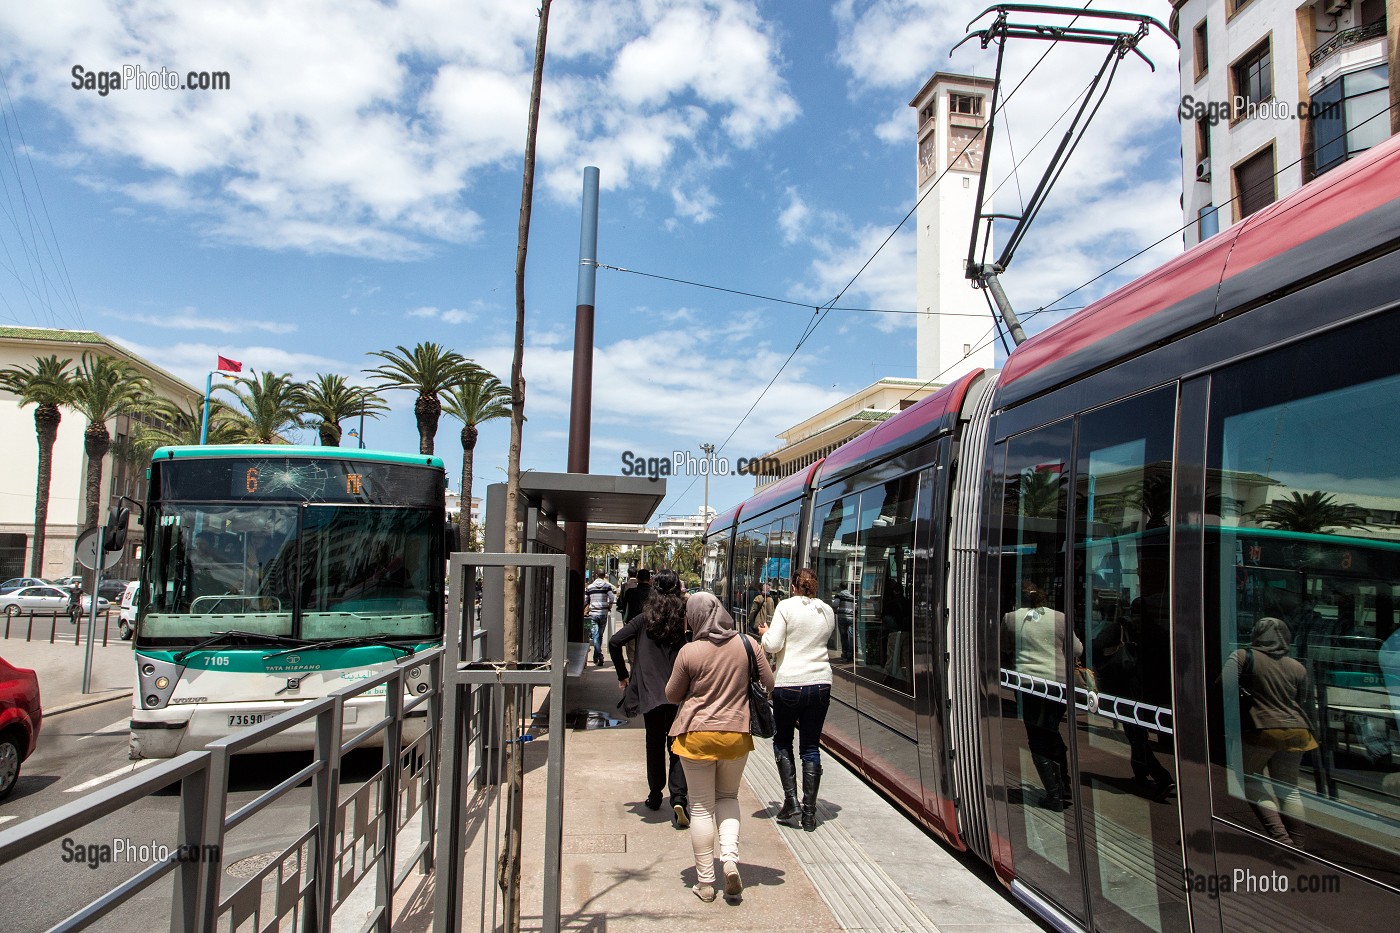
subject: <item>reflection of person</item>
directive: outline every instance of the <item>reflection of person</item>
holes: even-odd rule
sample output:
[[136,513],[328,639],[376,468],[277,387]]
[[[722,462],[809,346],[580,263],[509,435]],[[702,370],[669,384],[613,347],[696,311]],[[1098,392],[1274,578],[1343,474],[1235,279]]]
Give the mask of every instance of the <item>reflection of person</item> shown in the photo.
[[604,661],[602,650],[602,639],[608,616],[614,601],[614,588],[601,571],[595,571],[592,580],[585,589],[586,611],[592,627],[591,636],[593,647],[593,657],[595,665],[602,665]]
[[852,638],[857,598],[844,582],[841,588],[833,593],[831,599],[837,622],[840,640],[842,660],[852,660],[853,656]]
[[771,624],[777,603],[772,596],[769,583],[765,581],[750,603],[747,623],[751,632],[759,634]]
[[893,575],[886,575],[881,610],[883,637],[881,666],[886,674],[899,679],[908,679],[909,661],[903,658],[907,651],[912,661],[911,648],[906,633],[912,630],[912,604],[899,581]]
[[[1109,695],[1131,701],[1162,705],[1165,698],[1148,689],[1143,669],[1146,663],[1162,663],[1169,649],[1157,635],[1155,621],[1147,612],[1148,601],[1138,598],[1128,615],[1110,624],[1095,641],[1095,658],[1100,659],[1096,665],[1099,687]],[[1119,721],[1131,749],[1130,760],[1134,781],[1147,787],[1152,798],[1163,801],[1176,787],[1171,772],[1161,764],[1151,746],[1149,729],[1141,724]]]
[[1331,628],[1315,608],[1315,598],[1310,594],[1304,594],[1300,599],[1297,610],[1289,617],[1287,624],[1293,636],[1292,651],[1298,660],[1305,662],[1309,659],[1311,648],[1318,646],[1328,647],[1327,641],[1332,633]]
[[[660,808],[663,786],[668,786],[675,824],[680,828],[688,825],[686,781],[679,757],[671,750],[667,770],[668,734],[678,707],[666,699],[665,688],[673,668],[676,655],[685,641],[685,603],[679,592],[679,578],[672,570],[658,572],[655,588],[648,586],[649,599],[642,610],[631,617],[609,640],[609,649],[621,688],[625,691],[622,704],[625,715],[643,714],[646,732],[645,749],[649,794],[644,805],[654,811]],[[635,645],[635,662],[630,671],[623,649],[628,644]]]
[[[686,621],[694,640],[680,649],[666,691],[667,700],[680,705],[671,730],[673,750],[682,757],[691,804],[690,833],[698,881],[692,890],[703,902],[715,899],[714,845],[717,825],[726,896],[738,896],[743,888],[738,870],[740,818],[737,794],[748,754],[754,748],[749,723],[748,685],[750,678],[749,652],[743,645],[734,620],[713,595],[701,591],[687,598]],[[775,680],[766,656],[759,646],[751,644],[760,679],[765,687],[771,689]]]
[[1291,637],[1287,625],[1277,618],[1265,617],[1254,622],[1251,646],[1234,651],[1226,661],[1224,676],[1226,701],[1236,697],[1247,698],[1242,705],[1241,735],[1246,797],[1267,833],[1277,841],[1302,848],[1305,816],[1297,780],[1303,754],[1319,747],[1311,731],[1308,711],[1310,682],[1306,667],[1288,654]]
[[[784,793],[784,804],[776,819],[790,827],[801,816],[800,826],[809,833],[816,827],[816,805],[822,771],[819,742],[830,699],[832,675],[828,647],[836,619],[832,608],[816,597],[818,580],[810,569],[802,568],[793,580],[796,595],[777,604],[770,625],[762,624],[759,628],[764,650],[775,657],[775,686],[773,692],[775,727],[773,750]],[[794,729],[798,732],[803,779],[803,799],[799,809],[796,788],[796,771],[793,756]]]
[[[1067,639],[1073,638],[1074,657],[1082,655],[1082,644],[1077,636],[1068,633],[1064,613],[1046,607],[1043,591],[1034,582],[1026,580],[1021,587],[1021,607],[1003,616],[1003,642],[1011,655],[1014,668],[1020,675],[1059,685],[1062,698],[1069,693],[1064,660]],[[1066,744],[1059,730],[1068,709],[1065,701],[1021,692],[1019,696],[1022,717],[1033,762],[1044,789],[1041,806],[1048,810],[1061,811],[1072,802]]]

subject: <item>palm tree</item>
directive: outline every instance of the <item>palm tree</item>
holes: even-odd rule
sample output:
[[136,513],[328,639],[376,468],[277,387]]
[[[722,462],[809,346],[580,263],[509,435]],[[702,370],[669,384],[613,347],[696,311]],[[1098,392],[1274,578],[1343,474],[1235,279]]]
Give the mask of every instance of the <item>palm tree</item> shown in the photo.
[[333,374],[318,374],[314,381],[303,384],[305,413],[315,419],[308,425],[317,428],[322,446],[340,446],[343,436],[340,421],[359,415],[376,418],[389,407],[369,388],[347,386],[344,376]]
[[[156,449],[165,446],[195,446],[200,444],[203,431],[203,416],[202,401],[197,399],[182,405],[166,398],[155,398],[149,403],[144,412],[154,424],[137,423],[133,433],[134,447],[146,457]],[[235,413],[222,401],[211,398],[206,444],[234,444]]]
[[265,444],[288,443],[281,435],[286,430],[304,428],[305,394],[302,386],[294,381],[289,373],[277,374],[265,371],[253,377],[240,376],[234,380],[235,385],[242,387],[218,386],[234,393],[244,411],[233,411],[231,435],[233,443]]
[[132,415],[141,411],[148,402],[151,384],[130,363],[109,357],[85,353],[80,367],[74,376],[67,406],[86,417],[89,423],[84,433],[84,447],[88,459],[86,479],[86,510],[83,523],[84,530],[96,527],[100,506],[103,463],[113,441],[105,423],[120,415]]
[[384,388],[412,389],[418,393],[414,408],[420,439],[420,454],[433,454],[435,437],[442,408],[439,396],[463,379],[469,369],[475,365],[458,353],[433,342],[422,342],[411,351],[401,345],[394,351],[371,351],[369,355],[385,359],[385,364],[364,372],[379,379]]
[[1253,510],[1250,517],[1259,522],[1280,529],[1303,533],[1323,533],[1326,528],[1365,528],[1370,524],[1368,511],[1352,503],[1337,503],[1332,494],[1315,491],[1307,494],[1290,493],[1288,499],[1277,500]]
[[61,419],[60,406],[66,403],[71,392],[72,374],[68,368],[71,364],[69,358],[59,361],[55,355],[44,358],[36,357],[33,369],[17,365],[0,371],[0,387],[18,396],[22,406],[33,403],[36,407],[34,416],[38,447],[38,462],[35,505],[35,521],[30,569],[30,576],[41,577],[42,573],[51,478],[53,449]]
[[463,515],[470,516],[471,508],[474,449],[478,439],[478,425],[491,420],[510,417],[510,393],[493,374],[474,366],[463,381],[449,390],[443,411],[463,424],[460,436],[463,452],[463,462],[461,478],[461,496]]

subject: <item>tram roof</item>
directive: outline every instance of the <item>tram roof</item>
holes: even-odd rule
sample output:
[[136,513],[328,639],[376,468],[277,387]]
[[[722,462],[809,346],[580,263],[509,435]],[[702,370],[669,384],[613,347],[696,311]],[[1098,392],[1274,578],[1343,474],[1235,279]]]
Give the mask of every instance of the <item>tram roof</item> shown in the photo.
[[819,458],[816,462],[766,487],[742,504],[742,516],[746,519],[753,516],[757,516],[779,506],[800,498],[804,495],[824,460]]
[[267,445],[209,445],[167,446],[156,448],[151,460],[228,458],[269,457],[286,457],[302,459],[362,460],[444,468],[444,460],[434,455],[353,448],[304,446],[285,444]]
[[996,407],[1008,407],[1208,324],[1219,314],[1235,312],[1365,254],[1368,249],[1400,237],[1400,137],[1394,137],[1349,161],[1026,341],[1012,352],[1000,376]]

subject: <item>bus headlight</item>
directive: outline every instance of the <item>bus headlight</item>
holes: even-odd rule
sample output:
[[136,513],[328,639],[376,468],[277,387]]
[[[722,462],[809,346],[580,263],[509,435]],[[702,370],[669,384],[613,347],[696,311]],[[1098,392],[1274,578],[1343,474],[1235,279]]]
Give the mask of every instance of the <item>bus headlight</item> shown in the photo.
[[155,686],[158,690],[164,690],[168,687],[170,682],[168,677],[162,676],[156,678],[154,682]]

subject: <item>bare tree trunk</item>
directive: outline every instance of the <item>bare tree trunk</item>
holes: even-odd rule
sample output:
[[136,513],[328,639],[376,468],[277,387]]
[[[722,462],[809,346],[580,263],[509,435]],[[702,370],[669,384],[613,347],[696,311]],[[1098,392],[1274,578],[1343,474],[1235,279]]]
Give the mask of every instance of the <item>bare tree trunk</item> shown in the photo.
[[462,535],[463,549],[469,551],[470,530],[473,523],[471,517],[474,458],[474,449],[480,431],[473,425],[464,425],[461,434],[463,450],[463,463],[461,481],[461,512],[459,518],[459,524]]
[[[516,331],[511,377],[512,402],[505,523],[505,552],[521,553],[521,544],[517,520],[520,498],[520,463],[525,395],[523,356],[525,313],[525,273],[533,195],[535,156],[549,12],[551,0],[541,0],[526,139],[515,273],[516,297]],[[497,883],[508,893],[504,926],[507,933],[517,933],[520,928],[520,862],[523,825],[523,743],[509,741],[506,750],[507,811],[509,819],[506,851],[501,858]],[[508,667],[519,662],[518,567],[507,567],[504,573],[503,660]],[[510,690],[505,704],[506,738],[512,738],[521,714],[515,703],[516,691]],[[561,697],[550,698],[556,724],[562,722]],[[554,663],[561,663],[564,646],[554,645]]]
[[30,569],[30,575],[37,578],[44,578],[44,556],[48,507],[50,497],[53,450],[59,425],[61,421],[61,413],[56,404],[38,404],[34,415],[38,442],[38,455],[35,508],[35,521]]

